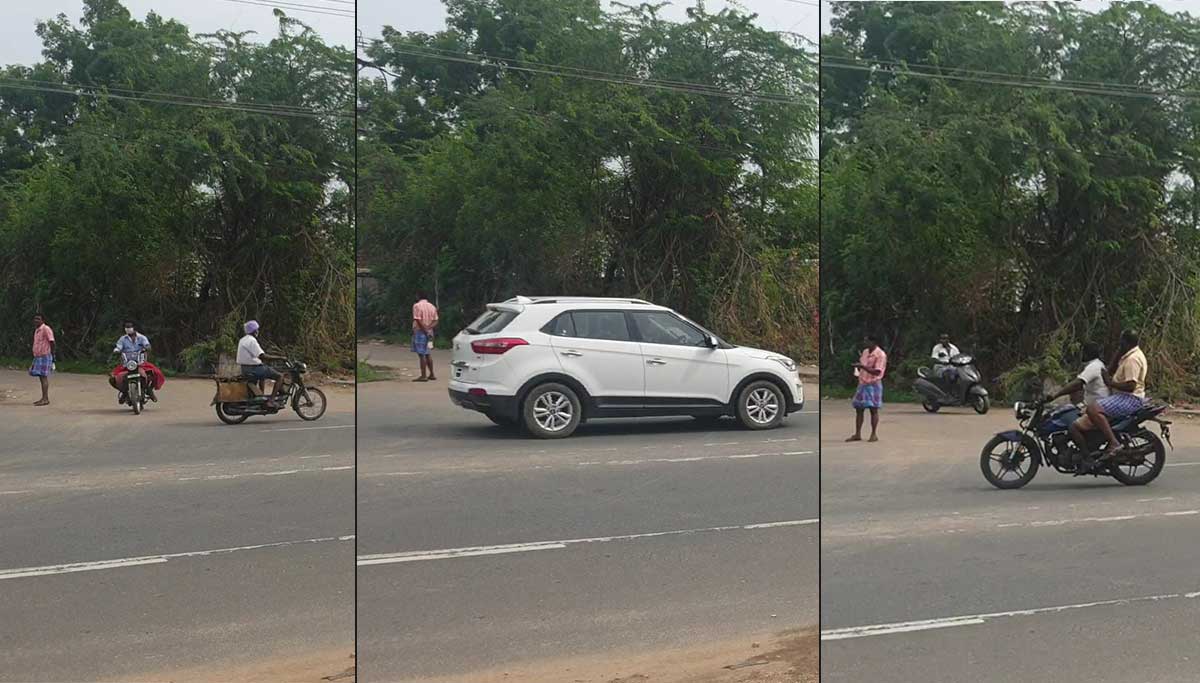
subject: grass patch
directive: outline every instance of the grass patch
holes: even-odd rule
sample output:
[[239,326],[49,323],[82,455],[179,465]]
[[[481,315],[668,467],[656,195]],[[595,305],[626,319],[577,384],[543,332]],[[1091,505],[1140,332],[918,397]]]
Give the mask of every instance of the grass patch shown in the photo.
[[[55,359],[56,372],[63,373],[98,375],[109,375],[116,365],[115,361],[110,364],[101,363],[86,359]],[[32,358],[24,359],[10,357],[0,358],[0,366],[7,369],[26,370],[32,365]],[[176,374],[173,370],[161,367],[165,376],[172,376]]]
[[356,378],[358,382],[369,382],[382,381],[392,379],[393,375],[392,370],[380,366],[372,365],[364,361],[358,361],[356,367]]

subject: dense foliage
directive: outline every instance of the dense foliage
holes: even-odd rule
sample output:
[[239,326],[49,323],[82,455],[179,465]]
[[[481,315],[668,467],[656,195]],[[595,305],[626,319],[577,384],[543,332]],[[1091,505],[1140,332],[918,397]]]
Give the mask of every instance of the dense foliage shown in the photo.
[[[279,34],[263,43],[246,34],[191,35],[180,23],[151,14],[143,21],[135,20],[118,0],[88,0],[78,27],[63,16],[38,24],[45,61],[31,66],[9,66],[0,73],[0,324],[0,355],[27,355],[33,312],[42,312],[56,331],[62,356],[104,358],[124,319],[131,316],[152,339],[161,363],[202,367],[235,340],[240,320],[256,317],[263,325],[264,341],[318,362],[343,363],[353,355],[353,72],[351,51],[327,45],[305,25],[279,14]],[[151,101],[184,99],[198,106]]]
[[822,342],[827,383],[849,383],[849,365],[863,332],[877,330],[902,376],[925,359],[939,332],[948,331],[963,349],[975,352],[987,377],[1055,374],[1077,367],[1077,344],[1092,338],[1112,353],[1121,327],[1140,329],[1150,360],[1151,388],[1163,396],[1200,393],[1200,154],[1200,19],[1141,2],[1113,3],[1101,13],[1088,14],[1067,3],[836,3],[831,34],[822,38]]
[[420,288],[438,295],[445,331],[458,330],[489,303],[518,294],[639,296],[680,309],[736,342],[766,345],[809,359],[816,355],[816,295],[817,197],[812,150],[816,116],[815,63],[799,37],[762,30],[753,16],[727,9],[714,15],[693,7],[684,22],[668,21],[651,4],[605,12],[600,0],[447,0],[448,28],[433,35],[389,30],[366,46],[359,77],[359,254],[381,285],[360,307],[359,330],[366,332],[406,332],[413,294]]

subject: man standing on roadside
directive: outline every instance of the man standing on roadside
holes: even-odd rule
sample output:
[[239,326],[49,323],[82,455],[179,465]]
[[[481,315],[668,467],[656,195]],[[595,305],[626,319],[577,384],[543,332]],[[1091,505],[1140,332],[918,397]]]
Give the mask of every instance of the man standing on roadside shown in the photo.
[[438,313],[436,307],[428,301],[423,292],[418,292],[416,302],[413,306],[412,315],[413,320],[412,351],[418,355],[420,367],[420,377],[412,381],[416,382],[436,381],[433,361],[431,354],[435,331],[438,321]]
[[854,435],[848,438],[847,442],[862,441],[861,432],[864,420],[864,410],[869,410],[871,414],[871,433],[868,441],[878,442],[877,431],[883,392],[882,382],[886,369],[887,355],[879,346],[879,339],[874,335],[868,335],[864,340],[864,347],[859,362],[854,365],[855,373],[858,379],[858,386],[852,403],[856,413],[856,427]]
[[49,379],[54,369],[55,336],[52,329],[46,324],[42,315],[34,315],[33,321],[35,327],[32,346],[33,363],[29,371],[30,376],[39,377],[42,397],[32,405],[39,406],[49,405],[48,391],[49,387]]

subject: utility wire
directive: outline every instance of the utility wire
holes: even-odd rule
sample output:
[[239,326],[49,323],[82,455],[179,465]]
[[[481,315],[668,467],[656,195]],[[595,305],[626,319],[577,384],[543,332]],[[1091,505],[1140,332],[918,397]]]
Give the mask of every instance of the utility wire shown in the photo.
[[182,104],[196,103],[201,104],[211,104],[221,106],[243,106],[259,110],[272,110],[291,113],[320,114],[320,110],[300,105],[294,105],[271,103],[262,103],[251,101],[230,101],[153,91],[144,91],[99,84],[85,84],[27,79],[20,79],[0,77],[0,87],[7,83],[44,85],[56,88],[75,88],[100,91],[99,95],[105,91],[134,95],[167,98],[175,100]]
[[355,13],[327,6],[308,5],[296,3],[271,2],[264,0],[223,0],[227,2],[284,10],[288,10],[355,19]]
[[[774,93],[767,93],[748,91],[743,92],[724,90],[711,86],[682,86],[666,83],[661,83],[633,77],[590,75],[592,74],[566,72],[554,69],[506,64],[494,64],[471,59],[416,50],[403,49],[392,47],[390,51],[394,53],[468,64],[480,67],[489,67],[602,82],[620,85],[627,85],[673,91],[696,95],[722,97],[732,99],[745,99],[782,104],[805,104],[805,99]],[[371,61],[365,64],[374,67],[394,77],[398,76]]]
[[117,99],[179,105],[230,111],[237,111],[265,115],[294,117],[318,119],[325,116],[348,118],[354,117],[352,113],[311,111],[292,111],[258,108],[232,103],[225,103],[185,101],[160,97],[149,97],[100,92],[83,91],[69,88],[74,87],[67,83],[65,88],[53,88],[39,85],[11,83],[0,83],[0,87],[21,90],[47,92],[76,96],[107,97]]
[[[960,74],[994,76],[1055,84],[1093,86],[1109,89],[1125,90],[1137,92],[1156,92],[1154,86],[1103,81],[1072,79],[1060,79],[1044,76],[1033,76],[1004,72],[911,62],[905,62],[858,57],[854,59],[835,56],[824,56],[822,62],[839,63],[850,63],[863,62],[900,67],[908,69],[927,69],[939,74],[940,70],[949,70]],[[1200,94],[1200,90],[1184,90],[1173,91],[1174,93],[1187,95]]]
[[[1016,87],[1061,91],[1103,96],[1140,98],[1157,100],[1163,98],[1177,98],[1186,101],[1200,101],[1200,96],[1160,91],[1149,92],[1096,88],[1066,85],[1058,85],[1053,82],[1035,82],[979,78],[949,74],[939,74],[917,71],[906,70],[890,72],[894,75],[912,76],[940,80],[947,80]],[[822,63],[822,68],[830,68],[874,73],[878,71],[876,67],[865,65],[833,62]]]
[[[421,46],[417,49],[438,53],[484,60],[490,60],[521,65],[530,65],[545,68],[550,68],[591,75],[630,79],[638,77],[606,71],[541,62],[533,60],[504,57],[426,46]],[[726,92],[718,86],[689,81],[649,78],[638,78],[640,82],[687,87],[692,87]],[[360,41],[360,47],[373,47],[364,41]],[[379,44],[391,48],[392,44],[381,41]],[[411,49],[416,46],[401,45],[401,49]],[[761,94],[778,94],[769,92]]]

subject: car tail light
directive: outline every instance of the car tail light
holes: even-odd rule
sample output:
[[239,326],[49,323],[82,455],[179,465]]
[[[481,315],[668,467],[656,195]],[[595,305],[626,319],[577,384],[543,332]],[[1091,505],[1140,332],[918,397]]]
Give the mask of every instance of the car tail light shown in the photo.
[[497,355],[502,354],[515,347],[529,344],[524,339],[516,338],[495,338],[486,340],[474,341],[471,344],[472,350],[478,354],[486,354]]
[[469,395],[479,397],[487,397],[487,391],[482,388],[471,388],[468,392]]

